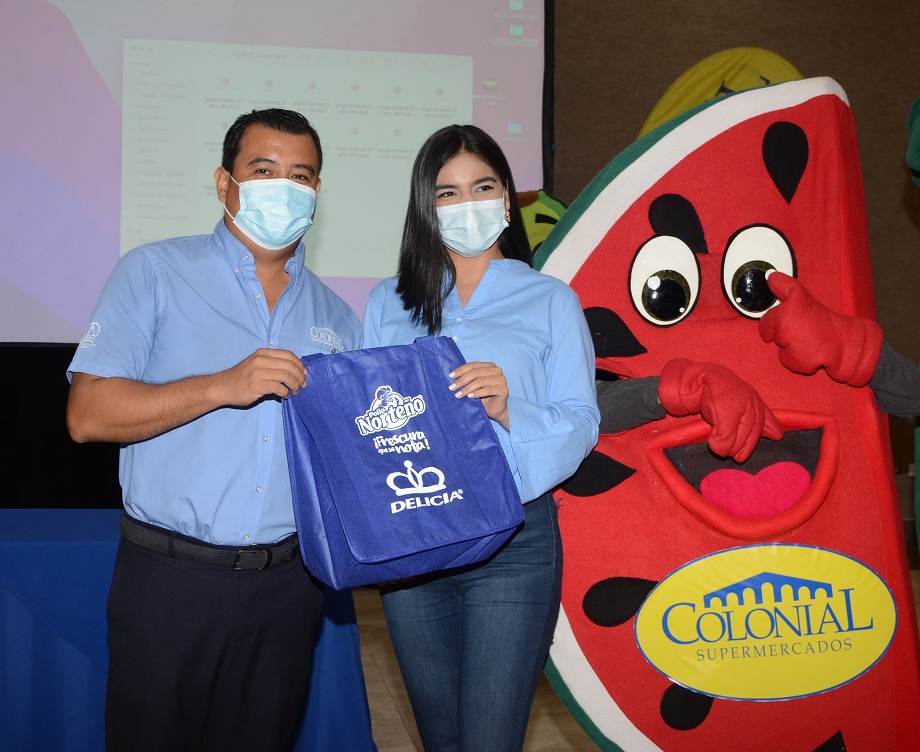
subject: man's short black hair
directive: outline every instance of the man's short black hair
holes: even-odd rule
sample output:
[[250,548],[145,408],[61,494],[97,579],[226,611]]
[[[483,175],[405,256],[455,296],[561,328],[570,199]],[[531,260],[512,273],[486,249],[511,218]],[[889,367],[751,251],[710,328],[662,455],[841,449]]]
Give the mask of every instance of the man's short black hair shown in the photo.
[[223,168],[232,174],[233,166],[240,150],[240,143],[245,132],[251,125],[260,125],[284,133],[294,135],[307,135],[311,137],[318,155],[317,176],[322,168],[322,151],[319,137],[316,131],[307,119],[298,112],[284,109],[273,108],[262,110],[255,110],[239,116],[227,132],[224,139],[222,161]]

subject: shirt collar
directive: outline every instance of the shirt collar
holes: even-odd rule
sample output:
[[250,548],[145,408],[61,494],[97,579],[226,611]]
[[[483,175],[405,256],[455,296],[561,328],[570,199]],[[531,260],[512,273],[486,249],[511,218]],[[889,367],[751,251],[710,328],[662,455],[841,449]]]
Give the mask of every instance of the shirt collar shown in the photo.
[[[527,268],[527,264],[517,259],[503,258],[490,260],[485,273],[464,309],[469,311],[479,306],[488,294],[496,280],[496,275],[503,271],[523,268]],[[448,292],[445,304],[453,310],[461,309],[459,294],[454,284]],[[449,283],[449,275],[445,273],[445,285]]]
[[[488,264],[487,269],[487,274],[491,271],[513,269],[527,266],[524,262],[514,259],[503,258],[491,259]],[[445,286],[450,283],[450,276],[449,272],[445,270],[444,279]]]
[[524,262],[516,259],[510,259],[502,257],[502,258],[489,260],[488,269],[512,269],[526,265]]
[[[235,269],[240,269],[250,265],[254,267],[254,261],[250,252],[229,230],[221,217],[214,231],[218,247]],[[304,270],[305,249],[302,239],[297,245],[293,256],[287,261],[285,268],[292,281],[296,282],[300,280]]]

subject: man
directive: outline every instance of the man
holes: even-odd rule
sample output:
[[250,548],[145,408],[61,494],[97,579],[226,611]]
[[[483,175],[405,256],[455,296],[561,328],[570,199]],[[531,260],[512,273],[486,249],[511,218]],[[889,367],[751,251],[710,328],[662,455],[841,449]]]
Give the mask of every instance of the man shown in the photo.
[[302,235],[311,224],[322,161],[319,137],[306,119],[293,111],[270,109],[241,115],[228,131],[214,182],[225,214],[211,235],[176,238],[141,246],[120,259],[99,300],[93,318],[67,372],[72,381],[67,414],[68,427],[74,440],[121,442],[120,478],[126,511],[108,606],[110,657],[106,718],[107,747],[111,750],[283,750],[289,746],[298,727],[308,682],[314,631],[322,606],[322,591],[303,566],[298,552],[282,424],[281,400],[307,386],[301,355],[360,347],[360,324],[350,308],[305,268]]

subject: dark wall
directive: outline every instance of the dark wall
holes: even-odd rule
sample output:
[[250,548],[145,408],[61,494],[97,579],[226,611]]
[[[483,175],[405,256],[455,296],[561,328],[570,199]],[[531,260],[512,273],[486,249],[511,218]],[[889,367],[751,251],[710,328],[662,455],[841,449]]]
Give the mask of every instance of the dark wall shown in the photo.
[[74,344],[0,344],[0,392],[3,396],[1,427],[3,431],[2,450],[3,482],[0,486],[0,507],[115,508],[121,506],[121,495],[118,483],[118,446],[110,444],[77,444],[70,439],[65,422],[66,403],[69,385],[65,373],[75,348]]
[[[915,0],[807,0],[748,0],[609,2],[602,0],[555,0],[555,149],[553,194],[568,204],[605,164],[633,141],[659,98],[686,69],[714,53],[736,47],[762,47],[785,57],[806,77],[830,76],[846,91],[855,116],[865,185],[868,220],[879,319],[891,344],[916,362],[920,359],[920,328],[914,307],[920,272],[920,189],[912,184],[904,161],[907,142],[906,119],[911,104],[920,94],[920,3]],[[913,421],[891,419],[896,464],[913,462]]]

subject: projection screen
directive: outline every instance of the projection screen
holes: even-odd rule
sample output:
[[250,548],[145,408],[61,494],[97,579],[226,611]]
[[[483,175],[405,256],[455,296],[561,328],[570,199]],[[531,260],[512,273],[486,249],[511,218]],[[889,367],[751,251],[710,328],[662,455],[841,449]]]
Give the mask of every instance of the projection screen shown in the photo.
[[0,93],[5,104],[0,139],[3,264],[0,270],[0,342],[78,342],[98,295],[118,256],[140,243],[172,236],[210,232],[223,213],[212,183],[224,132],[239,113],[269,107],[286,107],[305,113],[320,133],[325,156],[315,224],[306,237],[307,263],[362,316],[365,296],[376,280],[394,273],[412,161],[423,139],[445,123],[473,122],[494,135],[510,159],[519,191],[544,187],[544,85],[546,13],[543,0],[466,0],[462,4],[415,0],[261,0],[254,2],[165,0],[126,3],[121,0],[2,0],[4,22],[0,26]]

